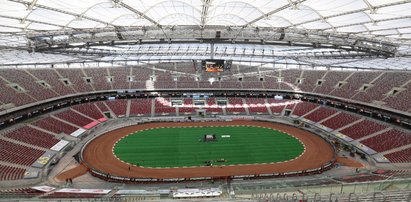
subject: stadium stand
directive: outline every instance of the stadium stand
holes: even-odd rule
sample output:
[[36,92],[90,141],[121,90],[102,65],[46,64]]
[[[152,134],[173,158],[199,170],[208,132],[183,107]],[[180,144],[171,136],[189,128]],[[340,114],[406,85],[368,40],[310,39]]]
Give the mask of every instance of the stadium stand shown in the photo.
[[86,117],[74,112],[70,110],[68,110],[55,114],[55,116],[63,120],[67,121],[76,125],[82,127],[92,122],[92,120]]
[[90,92],[94,91],[94,90],[91,85],[91,83],[88,83],[85,78],[85,76],[82,70],[82,69],[71,69],[58,68],[60,69],[56,69],[59,74],[63,76],[63,79],[67,79],[72,85],[74,89],[78,92]]
[[301,84],[298,85],[299,88],[306,92],[313,92],[313,91],[318,85],[317,86],[317,81],[322,78],[325,74],[327,72],[323,71],[305,71],[307,70],[303,71],[303,77],[302,75],[303,80]]
[[133,99],[131,100],[130,111],[130,116],[135,115],[151,115],[151,111],[152,99]]
[[85,115],[94,119],[98,120],[105,117],[103,116],[105,115],[101,114],[101,113],[94,104],[95,103],[83,103],[85,104],[81,104],[73,106],[72,105],[72,109],[73,109]]
[[208,98],[207,98],[206,102],[207,106],[206,108],[207,112],[218,113],[222,113],[222,108],[218,107],[218,106],[216,102],[216,98],[212,97]]
[[[292,114],[298,116],[302,116],[311,111],[320,105],[317,104],[308,102],[302,102],[297,104]],[[289,106],[287,106],[287,109],[289,109]]]
[[335,90],[330,93],[330,95],[338,97],[346,98],[348,99],[352,97],[354,91],[354,93],[359,92],[360,88],[365,84],[369,83],[378,77],[381,73],[382,72],[376,71],[361,71],[357,72],[354,72],[346,81],[341,87],[337,87]]
[[226,100],[228,100],[228,105],[226,109],[226,112],[229,113],[244,113],[245,111],[244,106],[243,108],[243,103],[242,98],[230,97]]
[[36,77],[40,80],[46,81],[51,87],[51,88],[61,96],[73,94],[75,94],[75,92],[71,86],[67,84],[67,85],[64,84],[60,77],[55,70],[45,69],[29,69],[28,72]]
[[[26,170],[22,168],[12,167],[13,166],[0,165],[0,181],[16,180],[23,179],[24,175],[24,174]],[[2,193],[0,189],[0,191],[0,196]]]
[[411,162],[411,148],[407,148],[407,149],[402,150],[390,153],[384,155],[390,162],[395,163],[407,163]]
[[130,85],[131,81],[127,80],[130,78],[130,68],[125,67],[121,67],[119,68],[108,68],[108,71],[112,77],[112,83],[113,89],[130,89]]
[[176,108],[171,106],[171,100],[169,98],[165,98],[159,97],[161,98],[155,98],[155,114],[175,114],[176,112]]
[[14,83],[19,85],[29,93],[34,98],[38,101],[56,97],[59,96],[56,92],[51,90],[50,86],[43,86],[39,83],[35,81],[38,81],[33,77],[23,70],[13,69],[0,69],[0,74],[4,78],[6,78],[9,82]]
[[40,150],[32,148],[10,142],[0,139],[0,161],[3,161],[16,164],[28,166],[32,165],[32,164],[45,152]]
[[107,105],[114,113],[117,117],[124,117],[126,116],[127,108],[127,104],[128,100],[121,99],[118,99],[114,100],[110,100],[105,102]]
[[25,126],[18,129],[9,132],[3,135],[6,137],[20,141],[29,144],[34,145],[48,149],[49,149],[57,143],[60,141],[54,137],[54,136],[44,132],[35,129],[27,126]]
[[285,100],[277,100],[271,98],[267,99],[267,103],[272,105],[270,107],[272,113],[276,113],[280,114],[285,108],[287,105],[284,104],[280,105],[282,103],[287,101]]
[[48,117],[43,119],[42,119],[32,123],[31,124],[49,131],[57,134],[64,133],[64,134],[69,135],[77,130],[78,128],[58,120],[52,117]]
[[378,152],[381,152],[385,151],[402,146],[406,145],[411,144],[411,134],[400,131],[395,129],[391,129],[381,134],[379,134],[373,137],[371,137],[360,142],[363,144],[369,147]]
[[366,102],[371,102],[375,100],[382,100],[386,95],[390,91],[395,87],[400,87],[404,84],[411,79],[411,74],[407,73],[397,72],[386,72],[374,82],[370,88],[364,91],[362,91],[352,97],[352,99],[361,101]]
[[248,108],[250,113],[268,113],[267,108],[265,105],[265,99],[263,98],[245,98],[246,104],[247,104],[249,108]]
[[111,84],[108,80],[107,75],[108,77],[108,72],[107,68],[84,68],[84,71],[87,76],[91,78],[91,84],[94,88],[96,91],[107,90],[111,90],[112,88]]
[[335,130],[343,127],[360,119],[360,117],[349,114],[342,112],[341,113],[329,119],[322,122],[321,121],[321,125],[322,125]]
[[17,92],[19,91],[13,89],[8,83],[1,79],[0,80],[0,84],[2,92],[1,94],[0,92],[0,98],[1,102],[6,104],[11,103],[15,106],[20,106],[31,103],[35,102],[35,100],[24,92]]
[[346,78],[352,74],[352,72],[338,71],[327,71],[327,72],[323,79],[324,79],[321,84],[316,87],[313,92],[323,94],[328,94],[334,90],[338,85],[338,84],[340,81],[344,81]]
[[[352,138],[353,139],[358,139],[364,137],[382,130],[388,127],[370,120],[364,120],[362,121],[357,123],[349,127],[339,131],[339,132]],[[366,126],[368,127],[363,127]]]
[[[186,114],[185,113],[195,114],[196,107],[193,106],[193,99],[189,98],[184,98],[183,101],[183,103],[185,107],[178,107],[178,108],[180,115]],[[188,105],[191,105],[191,107],[188,107]],[[181,114],[182,112],[183,114]]]
[[303,117],[314,122],[318,122],[336,113],[337,113],[337,111],[333,109],[324,107],[321,107],[306,115]]

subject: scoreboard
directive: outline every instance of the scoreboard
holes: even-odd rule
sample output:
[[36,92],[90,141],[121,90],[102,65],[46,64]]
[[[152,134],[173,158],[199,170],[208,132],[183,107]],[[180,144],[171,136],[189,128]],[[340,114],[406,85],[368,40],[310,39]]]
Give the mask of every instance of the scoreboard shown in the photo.
[[223,72],[225,68],[225,61],[223,60],[203,60],[202,63],[202,68],[207,72]]

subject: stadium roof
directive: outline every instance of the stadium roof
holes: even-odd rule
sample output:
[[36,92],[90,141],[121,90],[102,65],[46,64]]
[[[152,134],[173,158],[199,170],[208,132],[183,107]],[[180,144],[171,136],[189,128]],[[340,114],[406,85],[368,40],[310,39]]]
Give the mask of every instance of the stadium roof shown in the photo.
[[[332,66],[338,67],[347,62],[340,60],[349,59],[348,63],[365,58],[369,60],[394,57],[398,58],[409,57],[411,50],[411,0],[402,1],[390,0],[172,0],[0,0],[0,53],[3,57],[16,55],[15,60],[0,61],[1,66],[23,63],[32,64],[48,63],[125,61],[162,60],[187,60],[207,58],[226,54],[229,59],[242,62],[268,62],[289,61],[285,63]],[[205,46],[207,55],[199,53]],[[325,60],[332,59],[330,64],[324,64]],[[162,50],[162,53],[154,53],[153,50]],[[46,61],[40,58],[49,57]],[[48,54],[54,55],[51,59]]]

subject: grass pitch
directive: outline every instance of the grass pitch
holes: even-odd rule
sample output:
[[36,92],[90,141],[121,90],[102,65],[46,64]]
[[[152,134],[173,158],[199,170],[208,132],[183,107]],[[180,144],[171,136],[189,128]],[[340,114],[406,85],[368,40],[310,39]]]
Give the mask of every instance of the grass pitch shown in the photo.
[[[189,127],[159,128],[137,132],[127,136],[119,141],[114,147],[114,154],[120,159],[128,163],[140,166],[161,168],[168,167],[201,166],[206,166],[205,161],[212,161],[212,165],[224,165],[255,164],[281,162],[293,159],[303,153],[304,147],[300,141],[293,137],[285,133],[271,129],[249,126],[223,126],[221,127]],[[203,138],[205,134],[214,134],[218,137],[216,142],[203,142]],[[222,159],[226,162],[217,162]],[[223,137],[221,137],[227,135],[231,137]]]

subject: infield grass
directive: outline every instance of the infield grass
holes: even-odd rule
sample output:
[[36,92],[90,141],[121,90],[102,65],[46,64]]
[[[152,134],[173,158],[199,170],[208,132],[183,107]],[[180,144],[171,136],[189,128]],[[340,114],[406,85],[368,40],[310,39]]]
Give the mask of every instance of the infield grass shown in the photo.
[[[265,128],[250,126],[223,126],[219,127],[184,127],[162,128],[155,128],[148,130],[138,131],[121,139],[114,147],[114,154],[121,160],[138,166],[162,168],[167,167],[202,166],[206,166],[205,161],[214,161],[212,165],[224,165],[255,164],[281,162],[293,159],[297,157],[303,153],[304,147],[300,141],[289,135],[276,130]],[[214,134],[218,137],[216,142],[203,142],[202,140],[205,134]],[[215,162],[220,159],[223,159],[227,162]],[[229,135],[229,138],[223,138],[222,135]]]

